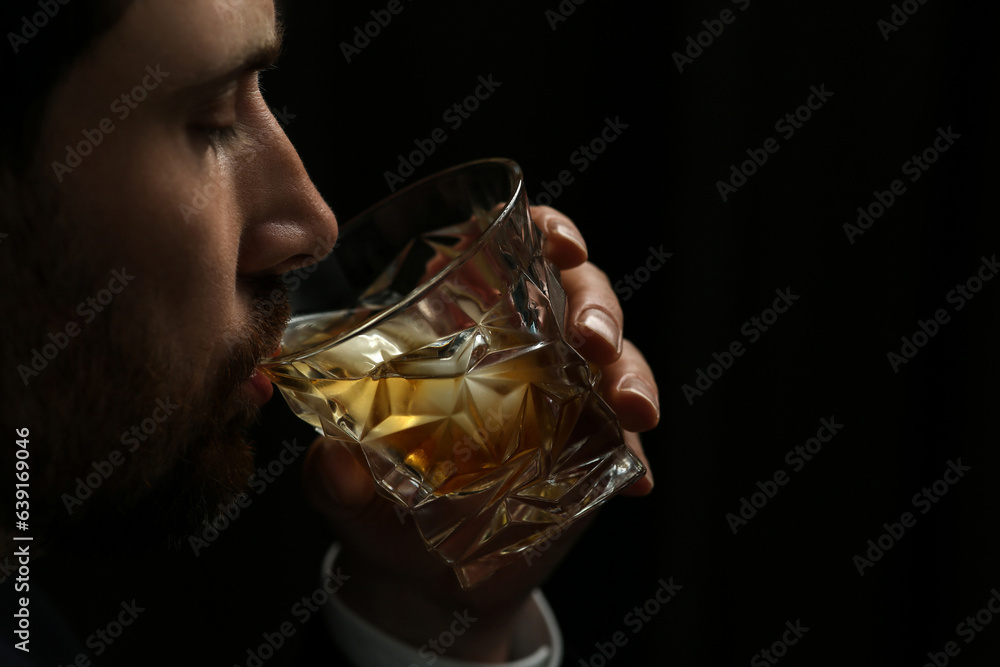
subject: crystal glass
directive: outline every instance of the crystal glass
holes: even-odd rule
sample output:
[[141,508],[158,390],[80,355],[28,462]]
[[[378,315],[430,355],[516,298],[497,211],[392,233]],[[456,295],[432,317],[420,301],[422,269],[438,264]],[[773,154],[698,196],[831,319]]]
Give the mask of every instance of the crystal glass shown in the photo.
[[556,268],[541,254],[545,238],[531,221],[520,167],[508,159],[490,159],[454,167],[402,189],[344,225],[338,249],[291,294],[295,314],[285,334],[280,356],[266,360],[262,369],[278,387],[293,411],[323,434],[346,444],[367,466],[380,492],[410,512],[427,547],[453,567],[463,587],[473,587],[555,530],[589,512],[645,473],[641,462],[626,448],[617,418],[598,393],[599,371],[565,341],[566,298]]

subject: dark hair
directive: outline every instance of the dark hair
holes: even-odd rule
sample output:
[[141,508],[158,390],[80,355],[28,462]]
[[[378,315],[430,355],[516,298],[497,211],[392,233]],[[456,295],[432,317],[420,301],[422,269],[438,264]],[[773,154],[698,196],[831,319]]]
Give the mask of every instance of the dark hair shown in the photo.
[[[0,0],[0,85],[0,243],[0,284],[7,286],[0,293],[0,312],[8,319],[5,328],[5,344],[0,351],[0,366],[10,370],[25,360],[36,340],[43,340],[51,324],[52,315],[67,304],[39,307],[38,296],[60,294],[59,285],[72,286],[71,266],[48,249],[52,237],[70,238],[65,229],[56,226],[59,203],[42,171],[32,168],[51,93],[73,64],[121,19],[132,0]],[[10,399],[0,406],[0,420],[7,424],[11,418],[35,419],[35,423],[44,423],[47,407],[30,400],[15,372],[0,373],[0,394]]]
[[90,48],[98,38],[116,24],[133,0],[1,0],[0,5],[0,33],[5,36],[7,44],[0,47],[0,72],[3,76],[3,93],[0,97],[0,172],[20,177],[28,169],[37,141],[48,99],[54,87],[76,59]]

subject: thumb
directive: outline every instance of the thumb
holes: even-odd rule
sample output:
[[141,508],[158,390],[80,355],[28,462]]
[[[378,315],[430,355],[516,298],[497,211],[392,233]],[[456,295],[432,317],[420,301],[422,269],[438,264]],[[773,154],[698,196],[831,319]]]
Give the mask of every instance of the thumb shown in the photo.
[[320,436],[312,444],[307,453],[303,468],[303,480],[307,497],[316,508],[333,519],[344,519],[356,517],[370,504],[376,495],[374,484],[367,470],[341,442]]

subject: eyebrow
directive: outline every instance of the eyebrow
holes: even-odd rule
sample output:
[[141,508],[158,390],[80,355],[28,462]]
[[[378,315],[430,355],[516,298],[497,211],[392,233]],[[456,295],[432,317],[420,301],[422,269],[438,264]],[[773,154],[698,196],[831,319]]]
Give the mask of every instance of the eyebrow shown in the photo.
[[222,66],[218,72],[214,72],[205,77],[199,77],[195,80],[181,84],[177,87],[178,92],[191,92],[213,88],[230,81],[250,72],[266,69],[273,66],[281,54],[284,31],[284,26],[280,18],[276,16],[274,33],[255,45],[243,55],[233,59],[235,64]]
[[264,69],[273,66],[280,56],[282,49],[284,33],[284,25],[280,18],[276,16],[275,23],[275,31],[273,36],[268,38],[266,42],[253,51],[249,57],[244,60],[242,71]]

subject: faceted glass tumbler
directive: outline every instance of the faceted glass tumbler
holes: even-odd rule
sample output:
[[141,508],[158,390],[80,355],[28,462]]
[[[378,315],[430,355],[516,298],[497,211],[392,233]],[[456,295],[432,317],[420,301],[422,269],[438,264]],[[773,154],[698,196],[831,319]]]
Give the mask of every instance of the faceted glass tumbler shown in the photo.
[[644,474],[644,466],[626,447],[617,418],[598,393],[599,371],[565,341],[566,298],[556,269],[542,254],[544,238],[531,220],[520,167],[510,160],[490,159],[455,167],[408,186],[345,224],[338,249],[291,293],[295,314],[284,337],[281,354],[264,362],[263,370],[279,388],[293,411],[323,434],[346,444],[367,466],[380,492],[410,512],[428,549],[452,566],[463,588],[471,588],[563,526],[589,512]]

